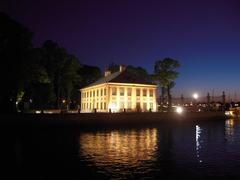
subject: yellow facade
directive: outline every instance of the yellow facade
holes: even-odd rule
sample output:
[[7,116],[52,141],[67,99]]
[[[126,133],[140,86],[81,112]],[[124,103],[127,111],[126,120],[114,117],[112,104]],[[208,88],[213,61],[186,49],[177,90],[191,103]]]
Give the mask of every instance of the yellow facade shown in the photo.
[[156,85],[141,84],[123,83],[119,83],[107,82],[109,83],[104,83],[93,86],[88,87],[81,89],[81,112],[87,113],[88,112],[125,112],[123,111],[129,112],[140,111],[144,112],[151,111],[156,111],[157,104],[156,101]]

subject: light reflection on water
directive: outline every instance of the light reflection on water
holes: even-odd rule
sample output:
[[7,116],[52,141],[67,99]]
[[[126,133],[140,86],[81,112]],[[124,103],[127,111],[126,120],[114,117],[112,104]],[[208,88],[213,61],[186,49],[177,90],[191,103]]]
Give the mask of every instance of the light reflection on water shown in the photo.
[[202,161],[200,157],[200,152],[201,146],[200,142],[201,144],[201,132],[202,130],[199,125],[196,125],[196,152],[197,158],[201,164]]
[[144,167],[145,170],[149,168],[156,159],[157,143],[157,131],[156,127],[151,129],[131,130],[119,131],[115,130],[108,132],[85,133],[80,136],[80,151],[83,156],[94,163],[98,167],[100,172],[103,170],[109,173],[120,175],[116,173],[118,173],[126,175],[130,175],[133,169],[140,167]]
[[90,179],[148,179],[188,179],[221,178],[226,179],[230,176],[231,179],[240,179],[240,120],[230,119],[229,120],[193,122],[186,122],[159,124],[149,128],[144,127],[132,128],[119,128],[114,130],[110,128],[84,129],[80,127],[34,126],[16,126],[13,131],[12,126],[4,128],[1,143],[2,147],[6,147],[0,163],[3,167],[21,169],[24,178],[29,174],[29,170],[37,176],[28,179],[83,179],[85,175]]
[[233,119],[229,119],[225,121],[225,137],[228,142],[233,142],[235,137],[234,136],[234,130],[235,132],[234,127],[235,120]]
[[[169,125],[165,126],[161,125],[155,128],[149,128],[125,130],[102,131],[81,133],[80,138],[80,146],[79,155],[85,160],[92,163],[88,166],[93,166],[97,167],[98,172],[105,174],[112,178],[128,178],[136,177],[136,174],[141,173],[143,178],[159,178],[163,177],[168,178],[184,177],[191,178],[196,176],[200,178],[207,176],[212,176],[223,177],[227,175],[240,177],[234,168],[236,164],[240,166],[240,120],[229,119],[225,121],[208,122],[204,122],[196,124],[192,123],[187,124]],[[151,176],[152,171],[156,174]]]

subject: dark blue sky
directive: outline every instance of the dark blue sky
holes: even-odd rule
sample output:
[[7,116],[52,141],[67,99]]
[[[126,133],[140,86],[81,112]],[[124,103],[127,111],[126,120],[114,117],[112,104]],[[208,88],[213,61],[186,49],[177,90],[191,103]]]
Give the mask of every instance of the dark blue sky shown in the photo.
[[173,91],[175,95],[183,94],[188,97],[192,92],[196,91],[205,96],[207,92],[211,93],[214,88],[215,94],[219,94],[224,90],[233,97],[235,92],[240,95],[240,2],[236,0],[162,0],[155,1],[147,0],[111,0],[105,1],[97,0],[71,1],[59,2],[59,0],[42,0],[38,2],[30,0],[9,0],[7,3],[1,2],[0,7],[11,16],[29,28],[34,34],[34,46],[40,46],[45,40],[50,39],[56,41],[70,52],[76,55],[82,63],[101,67],[102,70],[111,62],[128,65],[141,66],[147,69],[149,73],[153,73],[154,62],[165,57],[171,57],[179,60],[181,64],[180,73],[176,86]]

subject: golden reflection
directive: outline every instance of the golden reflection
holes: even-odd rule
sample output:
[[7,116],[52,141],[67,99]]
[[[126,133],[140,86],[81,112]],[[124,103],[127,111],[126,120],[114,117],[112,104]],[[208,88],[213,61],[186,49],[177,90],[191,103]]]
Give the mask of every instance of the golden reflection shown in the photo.
[[234,119],[229,119],[225,121],[225,136],[228,141],[232,141],[234,137],[234,122],[235,124]]
[[98,166],[105,166],[117,164],[118,165],[124,165],[137,166],[140,162],[151,160],[155,160],[155,156],[157,148],[157,129],[145,129],[137,131],[136,130],[122,131],[103,132],[93,133],[85,133],[80,136],[81,153],[86,157],[91,159]]

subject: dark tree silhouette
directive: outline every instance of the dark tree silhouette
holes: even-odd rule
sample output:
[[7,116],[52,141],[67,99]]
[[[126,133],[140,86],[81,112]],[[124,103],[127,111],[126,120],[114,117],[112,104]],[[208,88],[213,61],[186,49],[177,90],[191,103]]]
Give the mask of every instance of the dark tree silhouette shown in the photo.
[[79,85],[80,85],[79,88],[85,87],[86,86],[94,82],[100,78],[101,76],[101,71],[99,67],[86,65],[82,65],[78,70],[78,73],[81,78],[81,81]]
[[166,103],[164,101],[165,94],[167,91],[168,105],[168,110],[170,111],[172,107],[172,101],[171,90],[175,85],[175,80],[178,76],[179,73],[176,70],[180,65],[178,61],[170,58],[164,58],[166,59],[156,61],[155,64],[154,70],[155,80],[157,80],[162,90],[161,99],[162,99],[162,103]]
[[80,64],[78,60],[75,56],[68,54],[69,53],[65,49],[61,47],[55,42],[48,40],[43,45],[42,50],[43,58],[44,62],[42,63],[46,69],[47,72],[51,82],[53,83],[54,91],[56,98],[56,107],[59,108],[60,104],[63,99],[65,100],[67,105],[70,103],[71,99],[72,92],[75,86],[75,84],[79,82],[80,78],[79,74],[77,73],[80,66]]
[[0,60],[1,58],[0,65],[1,68],[0,73],[0,80],[2,85],[0,92],[0,111],[5,113],[10,112],[16,112],[16,104],[22,97],[24,93],[23,90],[24,86],[24,82],[26,75],[24,68],[28,66],[26,61],[28,52],[31,50],[32,46],[31,40],[32,38],[32,33],[22,25],[12,19],[4,13],[0,13]]
[[111,71],[111,73],[113,73],[119,71],[119,65],[113,62],[108,65],[107,69]]

